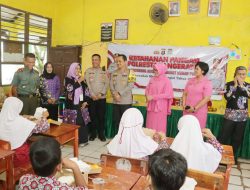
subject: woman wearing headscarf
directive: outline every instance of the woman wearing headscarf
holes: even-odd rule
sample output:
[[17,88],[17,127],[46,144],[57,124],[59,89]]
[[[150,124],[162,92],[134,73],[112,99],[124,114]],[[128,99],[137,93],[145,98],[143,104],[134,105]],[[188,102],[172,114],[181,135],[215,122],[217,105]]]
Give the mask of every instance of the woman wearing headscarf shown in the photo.
[[49,118],[50,118],[57,121],[58,119],[58,101],[60,93],[60,80],[58,76],[54,73],[54,71],[52,63],[48,62],[44,65],[44,68],[43,73],[40,77],[40,88],[39,88],[41,96],[41,106],[47,109],[49,113]]
[[189,79],[185,87],[183,94],[183,115],[189,114],[190,115],[194,115],[199,120],[201,129],[205,128],[206,127],[207,115],[208,110],[207,107],[207,102],[209,101],[212,94],[212,84],[205,75],[206,75],[209,70],[209,67],[207,63],[203,62],[199,62],[195,64],[195,69],[194,71],[195,77]]
[[26,142],[29,136],[34,133],[38,133],[46,131],[49,129],[49,125],[47,121],[48,112],[44,112],[41,119],[35,122],[29,120],[20,115],[21,111],[23,107],[23,102],[15,97],[10,97],[5,100],[2,109],[0,113],[0,139],[9,142],[11,146],[11,150],[15,151],[13,162],[14,162],[14,167],[17,167],[27,163],[29,160],[29,146]]
[[159,144],[152,139],[151,137],[146,135],[143,130],[143,121],[144,121],[143,117],[141,113],[138,109],[134,108],[130,108],[126,110],[122,116],[119,126],[119,130],[117,135],[113,138],[107,146],[108,150],[109,153],[113,155],[124,157],[135,158],[146,158],[157,150],[169,147],[166,141],[164,140]]
[[248,100],[250,97],[250,84],[245,81],[247,73],[247,69],[243,65],[236,68],[234,76],[234,81],[231,81],[226,84],[226,91],[224,94],[224,96],[227,101],[226,108],[224,116],[224,120],[219,138],[219,141],[223,144],[230,144],[228,140],[232,139],[231,144],[233,148],[235,159],[236,162],[237,160],[238,149],[242,142],[244,138],[244,134],[246,125],[248,118]]
[[[209,172],[214,172],[217,168],[221,160],[222,156],[221,154],[223,150],[220,144],[213,135],[209,129],[203,129],[201,133],[200,125],[198,120],[195,116],[191,115],[185,115],[180,118],[178,123],[178,127],[179,133],[178,133],[170,147],[173,150],[183,155],[186,159],[188,164],[188,168]],[[207,138],[207,142],[204,143],[203,136]]]
[[81,67],[79,63],[72,63],[69,68],[67,75],[65,79],[65,92],[66,98],[65,103],[64,118],[64,122],[69,123],[80,125],[79,132],[79,142],[80,146],[86,146],[88,143],[88,131],[86,117],[86,109],[90,102],[90,96],[89,91],[85,82],[84,83],[84,78],[81,74]]
[[154,129],[159,132],[164,132],[162,133],[166,134],[167,124],[167,115],[171,115],[171,106],[173,99],[173,90],[171,82],[165,75],[167,68],[165,64],[162,64],[158,63],[153,66],[153,69],[155,76],[151,78],[146,88],[145,95],[146,95],[147,105],[147,112],[146,127],[149,128]]

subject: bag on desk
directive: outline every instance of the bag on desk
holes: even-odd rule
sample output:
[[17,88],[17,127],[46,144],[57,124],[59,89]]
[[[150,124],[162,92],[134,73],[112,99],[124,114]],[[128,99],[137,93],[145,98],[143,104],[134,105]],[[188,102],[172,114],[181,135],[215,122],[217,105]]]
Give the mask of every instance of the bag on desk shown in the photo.
[[76,124],[77,112],[77,110],[65,109],[63,112],[63,122],[66,123],[72,124]]
[[82,115],[85,125],[86,126],[91,120],[90,121],[90,117],[89,113],[88,108],[83,108],[82,110],[81,108]]

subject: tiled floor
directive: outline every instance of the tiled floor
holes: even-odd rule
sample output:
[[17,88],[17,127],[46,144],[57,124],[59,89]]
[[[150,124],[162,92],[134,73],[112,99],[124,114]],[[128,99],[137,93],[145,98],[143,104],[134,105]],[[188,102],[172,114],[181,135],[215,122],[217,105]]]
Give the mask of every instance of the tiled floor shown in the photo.
[[233,166],[232,171],[231,169],[231,174],[229,184],[230,182],[228,190],[250,190],[250,160],[243,159],[239,158],[238,161],[238,165]]
[[[228,190],[250,190],[250,160],[242,159],[238,158],[238,165],[233,166],[231,173]],[[106,146],[109,142],[110,140],[105,141],[107,142],[102,142],[98,139],[94,140],[96,141],[91,141],[88,143],[90,144],[85,147],[79,147],[79,158],[84,161],[93,163],[97,163],[101,160],[99,160],[101,154],[103,153],[107,153],[107,149]],[[66,145],[62,147],[62,153],[63,157],[69,157],[67,158],[73,157],[73,150],[71,146],[67,145]]]

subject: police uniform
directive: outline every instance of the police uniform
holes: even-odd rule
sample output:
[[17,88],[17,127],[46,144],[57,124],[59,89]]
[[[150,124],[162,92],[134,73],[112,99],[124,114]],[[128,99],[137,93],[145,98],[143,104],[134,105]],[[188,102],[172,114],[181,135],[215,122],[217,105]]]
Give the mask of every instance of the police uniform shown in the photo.
[[90,133],[91,131],[90,140],[94,140],[96,137],[96,131],[98,131],[98,135],[100,139],[100,140],[105,141],[104,128],[105,121],[106,101],[106,97],[107,89],[109,85],[109,82],[108,77],[106,71],[104,71],[100,68],[88,68],[85,72],[85,79],[89,89],[91,97],[92,96],[97,96],[101,93],[101,98],[97,100],[93,100],[90,105],[90,106],[91,128]]
[[[133,101],[132,94],[132,90],[134,86],[134,82],[136,81],[135,74],[132,70],[127,70],[127,71],[123,73],[119,72],[119,70],[115,70],[111,75],[110,84],[110,88],[113,98],[113,124],[118,130],[119,126],[119,123],[123,113],[125,112],[125,110],[131,107]],[[114,97],[115,93],[116,91],[120,96],[121,97],[119,102],[116,101]]]
[[23,108],[21,114],[30,115],[34,115],[35,111],[38,106],[38,100],[37,96],[39,85],[39,73],[35,70],[34,69],[30,70],[28,69],[30,68],[26,67],[22,70],[24,71],[16,72],[14,75],[12,82],[12,86],[18,87],[17,88],[17,96],[23,103]]

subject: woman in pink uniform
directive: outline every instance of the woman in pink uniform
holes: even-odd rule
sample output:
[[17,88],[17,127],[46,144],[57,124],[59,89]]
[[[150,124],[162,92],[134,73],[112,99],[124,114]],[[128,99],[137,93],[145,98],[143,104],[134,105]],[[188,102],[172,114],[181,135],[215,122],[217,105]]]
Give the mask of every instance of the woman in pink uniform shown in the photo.
[[198,62],[195,66],[195,77],[190,79],[189,79],[184,90],[183,97],[183,115],[187,115],[188,114],[196,116],[200,123],[200,128],[205,128],[206,126],[207,114],[207,102],[209,101],[212,94],[212,85],[205,75],[209,71],[209,67],[207,63],[202,62]]
[[151,78],[146,88],[145,95],[146,95],[147,105],[147,112],[146,127],[149,128],[156,130],[158,132],[162,132],[166,135],[167,117],[171,112],[171,106],[173,99],[173,91],[171,82],[165,75],[167,68],[165,64],[162,64],[158,63],[153,66],[153,68],[155,76]]

